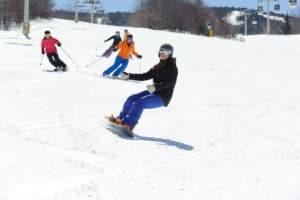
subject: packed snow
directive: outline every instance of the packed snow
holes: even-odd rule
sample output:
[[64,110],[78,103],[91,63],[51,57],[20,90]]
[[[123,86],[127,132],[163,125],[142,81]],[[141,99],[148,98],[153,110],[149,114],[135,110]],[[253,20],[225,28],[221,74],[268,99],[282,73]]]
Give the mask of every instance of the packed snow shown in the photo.
[[[166,199],[179,200],[194,199],[219,200],[300,200],[300,71],[299,56],[300,36],[270,36],[264,35],[247,37],[245,43],[229,40],[139,28],[96,25],[81,22],[76,24],[71,21],[54,19],[49,21],[39,20],[31,23],[31,40],[25,39],[20,29],[9,31],[0,31],[0,153],[0,200],[101,200],[138,199],[149,200]],[[111,44],[102,42],[118,30],[122,32],[126,28],[133,34],[137,52],[143,55],[142,61],[135,58],[131,59],[127,71],[136,73],[146,71],[158,62],[158,48],[163,43],[171,43],[174,47],[179,71],[179,75],[173,98],[169,107],[145,111],[135,130],[136,135],[134,139],[123,138],[113,134],[106,129],[104,116],[114,113],[118,114],[124,102],[129,95],[142,91],[149,82],[139,83],[127,82],[100,78],[99,75],[114,62],[116,52],[109,58],[102,59],[92,66],[84,67],[89,63],[94,61]],[[68,65],[69,71],[65,73],[50,73],[42,70],[52,68],[46,58],[42,59],[40,45],[44,30],[50,30],[53,36],[61,40],[63,49],[59,49],[59,55]],[[76,65],[69,58],[63,50],[72,58]]]

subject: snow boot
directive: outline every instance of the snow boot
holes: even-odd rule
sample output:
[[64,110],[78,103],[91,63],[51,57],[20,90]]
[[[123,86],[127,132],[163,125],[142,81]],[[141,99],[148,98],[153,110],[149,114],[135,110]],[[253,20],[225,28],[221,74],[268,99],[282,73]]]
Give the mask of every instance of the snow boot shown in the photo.
[[115,118],[113,114],[110,114],[112,115],[108,118],[109,122],[121,125],[122,123],[122,122],[121,118]]

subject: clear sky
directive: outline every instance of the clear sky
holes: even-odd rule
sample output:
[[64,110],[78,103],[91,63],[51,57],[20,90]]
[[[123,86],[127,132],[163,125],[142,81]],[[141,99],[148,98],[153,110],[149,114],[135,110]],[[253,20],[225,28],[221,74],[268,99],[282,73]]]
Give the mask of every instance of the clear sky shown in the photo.
[[[128,11],[133,10],[133,9],[136,4],[136,0],[101,0],[101,1],[106,12],[123,11]],[[55,4],[55,8],[64,8],[71,9],[75,6],[74,5],[75,0],[53,0],[53,1]],[[85,0],[79,0],[79,2],[83,2]]]
[[[209,6],[214,6],[245,7],[255,9],[256,9],[258,5],[258,1],[256,0],[204,0],[205,4]],[[135,7],[137,0],[102,0],[103,6],[106,12],[123,11],[129,11],[133,9]],[[295,12],[295,9],[289,9],[289,0],[281,0],[273,1],[275,0],[270,0],[271,4],[271,11],[273,11],[275,3],[279,1],[279,2],[281,6],[281,13],[287,14],[285,13],[289,12],[287,13]],[[74,0],[54,0],[55,4],[56,4],[56,8],[67,8],[72,9]],[[262,5],[264,7],[264,11],[266,8],[266,0],[263,0]]]

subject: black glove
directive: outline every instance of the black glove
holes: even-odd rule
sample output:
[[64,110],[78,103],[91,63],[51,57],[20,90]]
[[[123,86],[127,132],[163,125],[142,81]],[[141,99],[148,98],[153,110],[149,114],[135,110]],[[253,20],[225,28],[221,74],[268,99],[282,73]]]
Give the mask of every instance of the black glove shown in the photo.
[[137,58],[141,59],[142,57],[142,55],[137,55]]
[[56,44],[60,47],[61,45],[61,43]]
[[113,51],[117,51],[119,49],[115,48],[114,47]]
[[45,53],[43,48],[41,52],[44,56]]

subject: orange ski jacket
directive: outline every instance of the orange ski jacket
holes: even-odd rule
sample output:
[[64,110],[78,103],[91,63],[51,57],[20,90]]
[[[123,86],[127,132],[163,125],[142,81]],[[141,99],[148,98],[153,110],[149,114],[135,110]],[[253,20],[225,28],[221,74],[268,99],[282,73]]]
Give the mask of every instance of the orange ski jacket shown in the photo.
[[135,50],[135,48],[133,42],[130,44],[127,43],[127,41],[123,41],[117,45],[116,48],[116,49],[120,49],[119,54],[118,52],[118,56],[119,56],[124,59],[129,59],[131,54],[135,55],[137,58],[138,54]]

